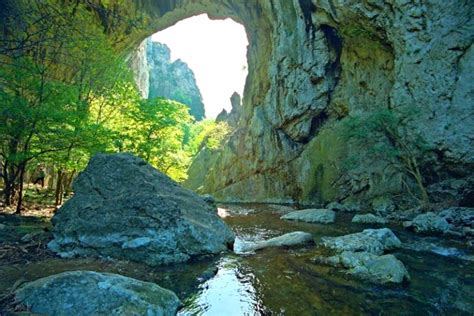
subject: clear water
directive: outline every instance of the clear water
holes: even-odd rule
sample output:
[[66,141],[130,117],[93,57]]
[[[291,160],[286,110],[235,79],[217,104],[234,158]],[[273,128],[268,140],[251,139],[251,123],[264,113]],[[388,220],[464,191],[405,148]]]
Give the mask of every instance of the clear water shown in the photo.
[[[432,237],[421,237],[395,227],[391,227],[404,244],[403,248],[392,253],[405,264],[411,276],[410,285],[380,286],[354,279],[332,268],[311,263],[311,257],[322,254],[323,250],[313,245],[297,248],[275,248],[265,249],[252,254],[240,254],[230,253],[185,264],[153,268],[141,264],[84,259],[67,260],[54,258],[43,261],[5,267],[0,267],[0,294],[5,291],[18,279],[31,280],[44,276],[64,271],[84,269],[117,273],[152,282],[175,291],[184,303],[179,315],[366,315],[472,315],[474,310],[474,271],[473,250],[466,247],[462,241],[453,241]],[[370,226],[350,223],[351,214],[338,213],[335,225],[324,225],[282,221],[278,218],[288,209],[267,205],[221,205],[220,214],[237,235],[236,246],[243,242],[252,242],[269,238],[293,231],[304,231],[312,233],[317,243],[322,236],[336,236],[359,231]]]

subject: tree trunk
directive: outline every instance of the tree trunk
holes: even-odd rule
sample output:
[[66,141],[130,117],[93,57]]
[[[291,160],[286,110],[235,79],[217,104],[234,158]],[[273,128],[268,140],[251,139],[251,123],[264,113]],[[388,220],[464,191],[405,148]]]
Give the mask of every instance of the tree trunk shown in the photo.
[[16,175],[14,167],[10,164],[6,163],[6,165],[4,168],[4,172],[5,192],[4,190],[5,203],[8,207],[12,205],[14,201],[15,191],[15,185]]
[[23,188],[25,172],[26,167],[26,163],[21,163],[19,167],[20,168],[19,181],[18,199],[15,214],[20,214],[21,212],[22,207],[23,203]]
[[61,203],[62,188],[63,172],[60,168],[57,173],[57,178],[55,196],[55,206],[59,206]]
[[69,194],[72,190],[72,188],[71,188],[74,177],[76,173],[76,170],[73,170],[69,177],[67,177],[65,182],[64,183],[63,188],[64,186],[64,194],[65,196],[69,195]]

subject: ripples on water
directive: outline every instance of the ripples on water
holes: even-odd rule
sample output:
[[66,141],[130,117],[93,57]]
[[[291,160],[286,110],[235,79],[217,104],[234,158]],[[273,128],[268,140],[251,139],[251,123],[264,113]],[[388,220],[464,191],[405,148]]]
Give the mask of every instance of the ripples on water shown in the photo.
[[215,277],[200,285],[197,293],[185,301],[185,306],[177,315],[225,315],[227,316],[254,315],[263,309],[260,303],[253,283],[257,282],[254,275],[247,269],[243,268],[240,258],[223,257],[218,263],[218,271]]
[[[24,264],[0,267],[0,295],[9,289],[19,278],[28,281],[65,271],[78,270],[90,270],[117,273],[142,280],[156,283],[175,292],[185,304],[178,315],[232,316],[237,315],[415,315],[474,315],[474,275],[473,250],[459,241],[419,236],[395,227],[391,227],[403,244],[403,248],[392,253],[406,265],[412,279],[408,286],[383,286],[367,283],[350,277],[330,267],[313,264],[311,258],[322,253],[315,245],[289,249],[285,248],[265,249],[252,254],[225,253],[220,257],[207,258],[182,264],[159,267],[149,267],[142,264],[115,261],[109,262],[92,259],[64,259],[56,258]],[[352,214],[338,213],[335,224],[323,225],[284,221],[279,219],[282,214],[292,210],[287,207],[264,205],[228,205],[219,207],[219,213],[236,234],[235,249],[239,250],[239,244],[259,241],[294,231],[304,231],[312,234],[316,242],[323,236],[336,236],[360,231],[369,226],[351,223]]]

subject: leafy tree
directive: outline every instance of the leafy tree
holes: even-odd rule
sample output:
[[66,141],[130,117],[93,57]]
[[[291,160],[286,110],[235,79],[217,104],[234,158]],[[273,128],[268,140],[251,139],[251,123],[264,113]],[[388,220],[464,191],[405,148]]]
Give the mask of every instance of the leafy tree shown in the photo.
[[204,146],[213,150],[219,148],[226,138],[230,130],[227,124],[210,121],[194,123],[186,105],[161,98],[146,100],[141,99],[123,56],[118,55],[85,3],[78,1],[71,5],[64,5],[59,1],[31,0],[18,7],[23,10],[13,17],[2,20],[7,31],[0,34],[0,161],[4,187],[4,199],[7,206],[16,203],[17,213],[22,209],[23,186],[27,171],[34,171],[38,164],[48,165],[56,174],[55,192],[57,205],[61,204],[63,195],[68,189],[73,178],[86,164],[91,156],[98,152],[110,152],[127,151],[144,158],[157,168],[178,181],[184,180],[192,157]]
[[[370,156],[369,159],[378,160],[383,160],[393,167],[414,180],[418,189],[420,204],[425,208],[429,208],[429,197],[426,190],[422,173],[420,169],[419,161],[421,153],[426,151],[426,145],[422,137],[410,126],[409,122],[415,113],[412,108],[410,112],[404,112],[387,109],[383,109],[367,114],[360,114],[347,118],[345,122],[345,136],[350,140],[354,141],[360,146],[367,148]],[[410,192],[410,187],[407,183],[406,187]],[[347,157],[350,160],[354,157]]]
[[25,11],[20,13],[22,22],[21,28],[9,33],[4,33],[0,39],[2,46],[0,53],[0,62],[2,66],[0,70],[0,152],[2,167],[2,174],[5,185],[4,193],[6,205],[11,205],[17,195],[17,212],[21,211],[24,179],[28,163],[46,155],[58,154],[57,161],[68,160],[75,149],[84,150],[90,143],[91,126],[87,126],[88,106],[93,96],[111,88],[121,75],[124,64],[120,57],[115,55],[103,32],[94,27],[93,19],[86,9],[78,4],[72,12],[53,2],[32,1]]
[[193,156],[197,154],[201,149],[205,147],[209,149],[214,150],[219,149],[231,131],[231,127],[225,122],[217,122],[211,119],[209,119],[198,122],[192,126],[191,131],[191,135],[190,140],[188,145],[188,149]]

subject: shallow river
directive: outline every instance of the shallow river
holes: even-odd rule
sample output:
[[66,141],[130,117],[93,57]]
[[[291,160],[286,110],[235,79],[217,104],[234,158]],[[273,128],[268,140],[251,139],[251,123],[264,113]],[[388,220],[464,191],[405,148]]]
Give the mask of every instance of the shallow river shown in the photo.
[[[433,237],[421,237],[391,226],[403,244],[403,248],[392,253],[408,268],[411,278],[410,284],[391,286],[380,286],[354,279],[332,268],[312,263],[311,258],[323,252],[314,245],[289,249],[275,248],[262,250],[252,254],[239,254],[231,253],[191,263],[157,268],[152,268],[139,264],[83,259],[66,260],[54,258],[37,262],[0,268],[0,294],[20,278],[28,280],[64,271],[83,269],[113,272],[156,283],[172,290],[182,299],[184,306],[178,315],[216,315],[220,316],[245,315],[472,315],[474,310],[474,253],[460,241],[450,241]],[[370,226],[350,223],[351,214],[337,213],[336,224],[324,225],[282,221],[278,218],[288,210],[282,207],[266,205],[228,205],[220,207],[220,214],[233,229],[237,237],[235,246],[237,251],[241,242],[262,240],[293,231],[303,231],[312,233],[316,242],[323,236],[336,236],[360,231]]]

